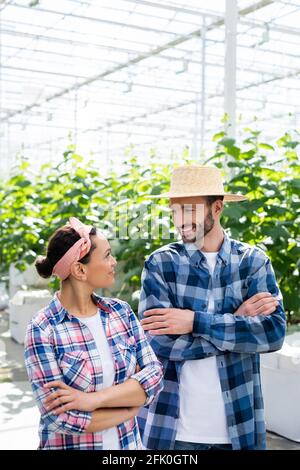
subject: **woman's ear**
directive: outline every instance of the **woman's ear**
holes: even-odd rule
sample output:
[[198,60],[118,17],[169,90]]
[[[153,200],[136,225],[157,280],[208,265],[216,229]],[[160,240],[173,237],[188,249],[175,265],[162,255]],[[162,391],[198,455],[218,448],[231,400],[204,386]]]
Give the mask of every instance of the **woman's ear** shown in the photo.
[[71,269],[71,274],[74,278],[78,280],[85,281],[86,279],[87,274],[87,270],[85,265],[79,262],[76,262],[72,264]]

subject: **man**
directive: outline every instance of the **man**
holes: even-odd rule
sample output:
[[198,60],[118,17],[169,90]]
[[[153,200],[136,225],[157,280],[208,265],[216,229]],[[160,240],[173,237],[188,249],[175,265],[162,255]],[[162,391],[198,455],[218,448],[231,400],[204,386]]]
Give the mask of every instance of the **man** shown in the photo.
[[261,249],[232,239],[223,231],[220,220],[224,202],[246,200],[244,196],[233,194],[225,194],[220,170],[214,167],[184,166],[175,169],[172,176],[170,192],[159,197],[169,197],[175,225],[180,233],[183,242],[172,243],[157,250],[146,260],[142,276],[142,287],[139,308],[142,324],[151,341],[151,345],[164,366],[164,389],[151,405],[141,410],[139,420],[144,445],[149,449],[204,450],[209,449],[265,449],[266,436],[260,378],[259,354],[280,349],[284,339],[286,324],[281,294],[277,285],[271,262]]

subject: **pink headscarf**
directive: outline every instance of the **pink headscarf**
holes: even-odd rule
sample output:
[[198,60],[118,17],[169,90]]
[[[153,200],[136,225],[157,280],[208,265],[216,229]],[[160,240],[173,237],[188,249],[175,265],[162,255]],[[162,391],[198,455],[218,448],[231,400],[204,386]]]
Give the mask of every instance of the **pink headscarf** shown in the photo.
[[63,281],[70,275],[71,269],[71,265],[85,256],[89,251],[91,247],[91,243],[90,239],[89,234],[92,229],[92,226],[88,226],[82,223],[75,217],[70,217],[69,222],[71,226],[81,237],[64,255],[56,264],[53,269],[52,274],[57,276]]

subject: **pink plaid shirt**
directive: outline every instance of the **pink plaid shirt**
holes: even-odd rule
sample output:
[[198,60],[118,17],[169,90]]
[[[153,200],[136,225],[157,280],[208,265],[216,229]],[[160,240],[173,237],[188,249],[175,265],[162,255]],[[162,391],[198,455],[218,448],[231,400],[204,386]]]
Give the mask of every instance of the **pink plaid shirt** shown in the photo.
[[[93,392],[102,389],[102,369],[101,362],[93,336],[86,325],[66,311],[55,294],[51,303],[34,317],[28,326],[25,341],[25,362],[28,374],[41,415],[39,431],[40,437],[39,449],[63,449],[102,450],[102,431],[89,433],[85,431],[91,420],[91,413],[74,410],[68,411],[57,416],[45,410],[43,403],[50,392],[42,387],[45,383],[55,380],[61,380],[73,387],[86,392]],[[149,344],[135,315],[128,304],[120,300],[100,297],[94,294],[115,364],[115,384],[123,383],[128,378],[135,378],[144,389],[147,397],[145,405],[150,404],[162,389],[162,367]],[[143,449],[136,418],[133,418],[117,426],[121,450]],[[142,369],[135,374],[137,364]]]

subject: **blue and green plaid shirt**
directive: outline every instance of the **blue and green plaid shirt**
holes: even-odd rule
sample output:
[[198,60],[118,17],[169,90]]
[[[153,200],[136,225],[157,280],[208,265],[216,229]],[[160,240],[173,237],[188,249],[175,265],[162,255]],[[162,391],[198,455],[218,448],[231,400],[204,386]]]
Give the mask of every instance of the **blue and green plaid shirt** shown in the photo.
[[[281,348],[285,336],[286,323],[281,294],[277,284],[271,262],[261,249],[229,238],[224,231],[224,241],[218,254],[216,267],[211,278],[205,257],[194,244],[172,243],[157,250],[149,256],[145,264],[142,276],[142,288],[139,307],[140,319],[147,309],[171,307],[195,311],[194,325],[192,334],[178,335],[148,336],[151,345],[164,366],[164,389],[160,394],[149,406],[142,409],[138,419],[144,445],[149,449],[172,449],[176,438],[177,421],[179,414],[179,385],[181,368],[184,361],[204,358],[212,355],[216,356],[229,433],[233,449],[264,449],[266,445],[266,436],[260,376],[260,353],[275,351]],[[257,293],[269,291],[280,302],[277,309],[272,315],[251,317],[233,315],[243,302]],[[214,314],[207,313],[209,290],[213,290],[214,304]]]

